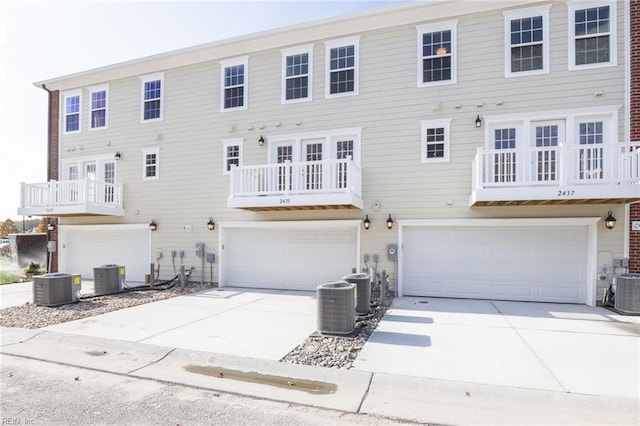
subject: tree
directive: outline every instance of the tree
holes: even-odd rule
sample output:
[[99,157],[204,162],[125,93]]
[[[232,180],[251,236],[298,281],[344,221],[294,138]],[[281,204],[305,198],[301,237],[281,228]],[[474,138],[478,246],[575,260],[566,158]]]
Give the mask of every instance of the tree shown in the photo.
[[1,225],[0,223],[0,238],[7,238],[9,234],[18,233],[19,231],[14,222],[10,219],[6,219]]
[[45,218],[42,218],[38,223],[38,225],[34,228],[33,232],[38,233],[46,233],[47,231],[46,223]]

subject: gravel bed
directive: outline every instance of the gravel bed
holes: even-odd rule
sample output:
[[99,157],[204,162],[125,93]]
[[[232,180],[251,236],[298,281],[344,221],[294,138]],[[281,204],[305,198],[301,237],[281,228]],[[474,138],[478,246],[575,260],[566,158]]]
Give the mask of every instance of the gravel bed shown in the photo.
[[34,329],[102,314],[143,304],[166,299],[206,289],[212,288],[211,284],[188,283],[182,291],[179,285],[167,290],[158,290],[144,291],[140,290],[82,299],[78,302],[55,307],[39,306],[28,302],[23,305],[10,307],[0,310],[0,326]]
[[289,363],[332,368],[347,369],[351,368],[353,363],[366,342],[391,304],[392,298],[387,296],[384,304],[380,304],[380,299],[372,294],[372,307],[370,315],[364,319],[358,319],[354,333],[348,336],[333,336],[313,334],[281,359],[280,361]]

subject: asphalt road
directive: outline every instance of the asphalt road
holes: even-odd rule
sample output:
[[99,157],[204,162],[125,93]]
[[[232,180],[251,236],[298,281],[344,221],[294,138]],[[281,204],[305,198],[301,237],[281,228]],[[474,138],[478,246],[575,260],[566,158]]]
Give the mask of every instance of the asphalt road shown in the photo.
[[350,414],[334,411],[250,398],[152,381],[17,357],[0,355],[0,396],[1,402],[0,425],[90,425],[169,425],[173,426],[204,425],[392,425],[406,423],[365,415]]

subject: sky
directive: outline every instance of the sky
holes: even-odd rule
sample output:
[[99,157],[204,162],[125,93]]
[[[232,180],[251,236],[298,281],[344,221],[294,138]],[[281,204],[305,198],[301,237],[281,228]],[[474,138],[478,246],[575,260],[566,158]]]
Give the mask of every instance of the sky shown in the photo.
[[47,109],[47,93],[33,86],[34,82],[169,51],[233,37],[335,16],[357,13],[398,4],[400,0],[382,1],[195,1],[55,1],[3,0],[0,4],[0,221],[22,219],[16,212],[20,202],[20,182],[33,183],[46,181]]

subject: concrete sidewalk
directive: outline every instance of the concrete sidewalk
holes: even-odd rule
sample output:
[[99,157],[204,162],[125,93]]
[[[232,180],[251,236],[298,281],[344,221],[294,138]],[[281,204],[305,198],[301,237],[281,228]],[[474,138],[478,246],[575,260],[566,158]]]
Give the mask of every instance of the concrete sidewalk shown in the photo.
[[454,424],[639,424],[640,330],[639,317],[623,317],[605,309],[574,305],[403,297],[396,300],[358,356],[352,370],[337,370],[280,363],[281,358],[316,330],[316,302],[314,293],[239,289],[213,289],[35,330],[1,328],[1,354],[27,357],[120,374],[269,399],[421,422]]
[[2,328],[1,356],[17,356],[70,365],[139,378],[149,379],[265,399],[288,402],[355,413],[363,413],[416,422],[465,425],[492,424],[617,424],[624,425],[637,424],[640,414],[637,400],[488,385],[350,370],[338,370],[281,363],[276,361],[178,349],[154,345],[47,331]]

